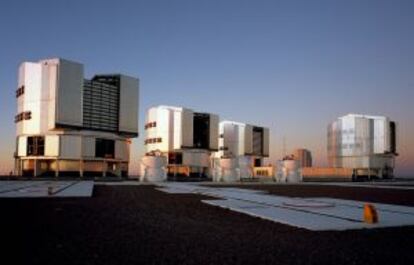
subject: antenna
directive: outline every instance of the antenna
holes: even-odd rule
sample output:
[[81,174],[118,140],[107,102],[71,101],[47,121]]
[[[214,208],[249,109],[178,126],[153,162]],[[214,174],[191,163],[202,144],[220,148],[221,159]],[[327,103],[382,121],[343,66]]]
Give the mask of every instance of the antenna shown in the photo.
[[282,153],[282,158],[286,157],[286,138],[287,137],[283,136],[283,140]]

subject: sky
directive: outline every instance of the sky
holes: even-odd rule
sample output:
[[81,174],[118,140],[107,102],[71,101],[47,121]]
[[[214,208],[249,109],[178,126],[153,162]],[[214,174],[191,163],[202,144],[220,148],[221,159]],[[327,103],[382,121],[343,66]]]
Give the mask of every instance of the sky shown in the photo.
[[17,70],[20,62],[59,57],[80,62],[85,65],[86,78],[98,73],[117,72],[140,77],[139,117],[140,137],[133,140],[131,162],[133,174],[143,150],[145,110],[154,105],[176,105],[219,114],[222,118],[270,127],[270,161],[274,162],[283,155],[283,138],[285,138],[287,153],[300,146],[312,151],[315,166],[326,166],[327,124],[338,117],[350,113],[356,113],[388,116],[398,123],[397,148],[399,154],[396,171],[399,176],[414,176],[414,1],[382,0],[315,0],[311,1],[215,0],[81,1],[77,0],[29,1],[0,1],[0,173],[10,171],[13,166],[12,156],[15,146],[15,129]]

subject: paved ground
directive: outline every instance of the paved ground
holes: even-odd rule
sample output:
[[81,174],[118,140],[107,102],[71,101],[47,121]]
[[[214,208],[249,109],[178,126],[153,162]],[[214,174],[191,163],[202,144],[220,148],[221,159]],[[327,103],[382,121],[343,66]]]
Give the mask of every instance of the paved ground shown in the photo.
[[[0,181],[0,198],[5,197],[9,198],[26,197],[90,197],[92,194],[94,183],[93,181],[57,181],[51,180],[49,181]],[[51,189],[49,194],[49,188]]]
[[[2,260],[10,264],[256,264],[414,264],[414,254],[411,249],[414,244],[414,227],[393,228],[335,232],[313,232],[263,220],[216,207],[206,205],[199,201],[208,197],[186,194],[168,194],[157,191],[151,186],[95,186],[93,198],[35,198],[0,199],[0,207],[2,214],[0,221],[2,252]],[[357,191],[348,190],[356,196],[363,196]],[[303,191],[291,188],[291,194]]]
[[403,187],[398,188],[396,187],[391,188],[362,186],[351,186],[339,184],[328,184],[330,185],[322,184],[286,184],[282,185],[278,184],[270,184],[260,185],[251,183],[249,184],[244,184],[240,185],[228,184],[219,185],[213,184],[206,184],[206,186],[215,187],[232,187],[265,191],[275,195],[294,197],[328,197],[342,199],[364,201],[369,202],[394,204],[410,206],[414,206],[414,190]]
[[159,184],[163,187],[158,189],[168,193],[177,194],[188,193],[199,194],[209,196],[216,198],[215,200],[204,200],[203,202],[214,206],[221,207],[256,217],[315,231],[342,230],[386,227],[414,225],[414,207],[402,206],[388,204],[372,203],[377,210],[380,222],[373,224],[369,224],[363,221],[364,202],[352,200],[346,200],[323,197],[304,198],[300,197],[291,198],[293,197],[271,195],[266,192],[260,190],[223,187],[218,188],[192,183],[168,183]]

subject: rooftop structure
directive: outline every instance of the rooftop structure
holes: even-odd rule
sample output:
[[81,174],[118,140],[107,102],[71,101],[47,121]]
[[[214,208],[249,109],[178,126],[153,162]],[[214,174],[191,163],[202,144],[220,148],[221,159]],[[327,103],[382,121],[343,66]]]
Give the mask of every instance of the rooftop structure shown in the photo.
[[330,167],[339,168],[351,168],[354,172],[354,177],[362,176],[365,177],[379,177],[386,178],[393,177],[393,170],[395,166],[395,158],[397,154],[396,147],[396,123],[387,117],[381,116],[376,116],[352,114],[347,115],[339,118],[328,126],[328,159]]
[[294,149],[293,155],[294,159],[299,161],[299,165],[301,168],[308,167],[312,167],[312,156],[310,151],[306,149],[296,149],[295,151]]
[[269,156],[269,129],[264,127],[256,126],[238,122],[230,121],[221,121],[219,127],[219,152],[217,152],[215,156],[220,160],[215,162],[215,166],[219,172],[217,172],[217,178],[223,180],[234,181],[238,179],[254,177],[256,171],[263,175],[269,175],[273,173],[267,168],[263,168],[259,170],[253,170],[264,166],[263,159],[264,158]]
[[57,58],[31,62],[23,62],[19,69],[18,88],[16,92],[17,104],[17,113],[15,117],[16,129],[16,140],[15,165],[17,174],[38,176],[43,175],[65,175],[74,176],[99,175],[103,176],[112,175],[116,176],[127,175],[128,171],[130,138],[138,136],[138,98],[139,88],[138,79],[120,74],[98,75],[89,80],[84,79],[84,68],[82,64],[62,59]]
[[146,137],[145,142],[147,155],[158,152],[167,157],[167,172],[169,177],[195,177],[208,178],[210,175],[210,158],[211,152],[218,151],[218,125],[219,119],[217,115],[209,113],[197,112],[187,108],[167,106],[152,107],[148,110],[145,128],[146,130]]

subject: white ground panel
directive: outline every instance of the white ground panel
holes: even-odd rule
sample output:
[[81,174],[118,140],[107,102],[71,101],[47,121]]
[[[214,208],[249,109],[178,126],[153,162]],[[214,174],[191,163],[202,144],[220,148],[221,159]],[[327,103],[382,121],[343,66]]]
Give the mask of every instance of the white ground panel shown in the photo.
[[164,183],[159,185],[159,190],[169,193],[176,194],[191,193],[205,195],[221,199],[217,200],[203,200],[204,203],[232,210],[238,212],[284,224],[316,231],[333,230],[341,230],[371,228],[390,227],[399,226],[414,225],[414,207],[374,203],[378,213],[379,219],[379,223],[375,224],[370,224],[363,222],[363,207],[365,202],[357,201],[328,198],[295,198],[271,195],[258,191],[236,188],[213,188],[205,187],[190,183]]
[[[93,181],[0,181],[0,198],[14,198],[55,197],[91,197],[92,195],[94,185]],[[49,187],[52,187],[52,193],[50,196],[48,193]]]

